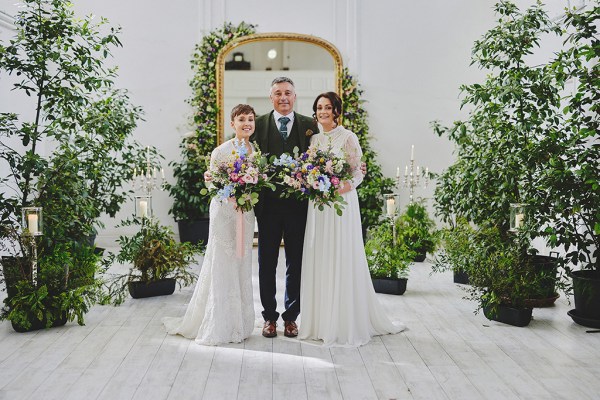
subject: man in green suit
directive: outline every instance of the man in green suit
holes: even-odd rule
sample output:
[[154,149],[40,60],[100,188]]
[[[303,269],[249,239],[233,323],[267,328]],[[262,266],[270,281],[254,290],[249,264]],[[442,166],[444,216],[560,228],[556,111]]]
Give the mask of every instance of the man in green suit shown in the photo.
[[[279,317],[276,301],[276,269],[278,261],[280,244],[283,237],[286,260],[286,272],[285,311],[280,315],[284,321],[284,335],[288,337],[297,337],[296,319],[300,311],[300,279],[303,247],[308,201],[281,197],[282,191],[279,187],[276,191],[266,191],[261,194],[260,200],[255,209],[258,226],[258,253],[260,296],[263,309],[262,314],[265,321],[262,333],[264,337],[273,337],[277,335],[276,325]],[[307,151],[311,136],[318,133],[318,127],[314,119],[294,112],[293,109],[296,98],[294,83],[288,77],[278,77],[273,80],[270,92],[270,97],[274,109],[269,113],[256,118],[256,128],[251,140],[258,144],[261,151],[278,157],[285,153],[292,154],[295,147],[301,152]]]

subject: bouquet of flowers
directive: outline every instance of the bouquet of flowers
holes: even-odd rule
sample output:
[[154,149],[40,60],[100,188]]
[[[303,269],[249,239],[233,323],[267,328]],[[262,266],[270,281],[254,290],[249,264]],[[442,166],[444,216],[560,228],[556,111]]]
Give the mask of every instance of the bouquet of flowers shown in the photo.
[[235,199],[238,209],[243,212],[250,211],[258,201],[260,191],[266,187],[274,191],[275,187],[270,181],[272,177],[272,168],[269,166],[267,158],[262,154],[258,148],[249,155],[245,144],[241,141],[234,140],[234,149],[231,154],[217,165],[209,170],[212,177],[210,188],[201,190],[201,194],[209,193],[222,201],[232,198]]
[[338,192],[343,181],[352,180],[352,170],[347,161],[333,153],[330,149],[324,150],[310,148],[307,152],[295,157],[285,154],[274,161],[274,165],[282,168],[278,175],[285,185],[284,196],[292,195],[301,198],[307,198],[313,201],[318,208],[322,211],[325,205],[334,207],[338,215],[342,215],[343,205],[347,204],[343,198]]

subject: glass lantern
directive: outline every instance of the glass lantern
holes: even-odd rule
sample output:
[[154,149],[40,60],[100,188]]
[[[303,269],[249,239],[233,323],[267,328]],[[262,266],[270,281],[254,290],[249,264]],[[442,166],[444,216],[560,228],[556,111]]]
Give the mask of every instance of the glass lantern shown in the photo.
[[39,236],[43,235],[42,207],[22,207],[22,225],[24,230],[24,234],[28,236]]
[[387,217],[392,218],[396,216],[399,201],[398,200],[398,194],[394,193],[387,193],[389,194],[384,194],[384,209]]
[[139,218],[145,219],[152,218],[152,195],[142,195],[140,196],[135,196],[135,215]]
[[510,227],[509,231],[513,232],[517,232],[523,227],[525,223],[526,211],[526,205],[521,203],[510,203]]

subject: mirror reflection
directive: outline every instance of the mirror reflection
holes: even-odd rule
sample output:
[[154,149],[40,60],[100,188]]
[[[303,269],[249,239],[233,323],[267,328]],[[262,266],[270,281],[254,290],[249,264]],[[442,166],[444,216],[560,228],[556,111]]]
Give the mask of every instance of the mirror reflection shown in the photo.
[[270,112],[273,108],[269,98],[271,82],[277,76],[287,76],[295,82],[297,98],[295,105],[295,111],[305,115],[313,115],[312,104],[317,95],[326,91],[339,91],[341,75],[341,57],[337,49],[327,42],[311,36],[287,38],[285,34],[262,35],[258,34],[244,38],[223,50],[219,57],[217,74],[222,77],[218,81],[220,98],[219,127],[219,144],[234,136],[229,127],[229,112],[236,104],[247,103],[254,107],[258,115]]

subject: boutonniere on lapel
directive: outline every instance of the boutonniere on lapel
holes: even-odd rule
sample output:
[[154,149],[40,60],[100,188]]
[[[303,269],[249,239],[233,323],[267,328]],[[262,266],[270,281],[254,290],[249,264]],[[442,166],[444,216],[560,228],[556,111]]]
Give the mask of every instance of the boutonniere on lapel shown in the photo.
[[305,136],[308,137],[312,136],[315,133],[310,129],[309,129],[305,132]]

